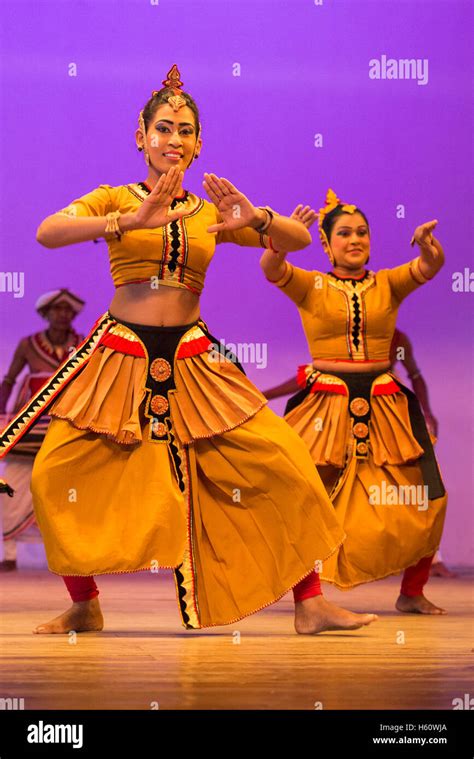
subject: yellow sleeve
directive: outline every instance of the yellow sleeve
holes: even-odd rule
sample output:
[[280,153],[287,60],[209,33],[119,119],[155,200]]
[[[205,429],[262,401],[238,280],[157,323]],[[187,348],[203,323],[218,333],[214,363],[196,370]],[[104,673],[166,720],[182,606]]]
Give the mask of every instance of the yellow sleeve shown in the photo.
[[280,280],[273,282],[276,286],[290,298],[296,305],[301,306],[306,298],[308,294],[312,292],[315,286],[315,273],[292,265],[286,260],[286,269],[285,273]]
[[[227,242],[234,243],[243,246],[267,248],[269,241],[271,246],[271,238],[264,234],[259,233],[253,227],[244,227],[234,230],[223,230],[218,232],[216,238],[216,244]],[[223,219],[218,210],[216,209],[216,223],[221,223]],[[274,215],[279,215],[276,211],[270,209]]]
[[109,185],[101,185],[88,193],[70,202],[68,206],[56,212],[61,215],[76,217],[77,216],[104,216],[111,211],[115,210],[113,200],[113,187]]
[[385,270],[387,275],[389,285],[392,293],[396,300],[400,302],[412,292],[429,280],[419,271],[418,258],[411,261],[394,268]]

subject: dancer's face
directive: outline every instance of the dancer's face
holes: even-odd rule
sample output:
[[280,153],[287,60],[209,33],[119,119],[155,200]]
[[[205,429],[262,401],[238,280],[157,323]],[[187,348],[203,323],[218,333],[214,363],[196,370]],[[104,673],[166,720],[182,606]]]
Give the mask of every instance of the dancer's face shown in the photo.
[[[146,144],[152,167],[159,173],[165,173],[173,166],[178,166],[180,170],[185,171],[189,164],[194,154],[200,152],[202,142],[197,136],[193,111],[188,106],[184,106],[175,112],[169,104],[163,104],[156,109],[154,117],[149,124],[146,137]],[[138,144],[142,144],[141,131],[137,130],[136,135]]]
[[330,240],[330,244],[337,266],[341,266],[352,269],[358,269],[366,263],[370,254],[370,240],[368,227],[364,219],[361,214],[357,212],[353,214],[346,213],[339,216],[336,221],[332,230]]

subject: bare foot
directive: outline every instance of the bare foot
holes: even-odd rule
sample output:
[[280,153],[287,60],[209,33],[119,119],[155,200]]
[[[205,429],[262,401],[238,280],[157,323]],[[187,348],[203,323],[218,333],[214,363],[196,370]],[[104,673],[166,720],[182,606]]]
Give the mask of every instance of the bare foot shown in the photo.
[[47,623],[39,625],[33,632],[39,634],[66,634],[72,631],[78,632],[93,631],[99,631],[103,629],[104,622],[98,598],[94,598],[90,600],[82,602],[75,602],[66,612]]
[[374,614],[357,614],[341,608],[325,599],[321,594],[295,603],[295,631],[300,634],[313,634],[333,630],[353,630],[369,624],[379,618]]
[[440,561],[432,564],[430,570],[430,575],[433,576],[448,578],[454,578],[458,576],[457,573],[449,569],[444,563]]
[[438,607],[425,598],[423,594],[412,597],[410,597],[400,594],[395,605],[398,611],[408,613],[414,613],[434,615],[444,614],[448,613],[443,608]]

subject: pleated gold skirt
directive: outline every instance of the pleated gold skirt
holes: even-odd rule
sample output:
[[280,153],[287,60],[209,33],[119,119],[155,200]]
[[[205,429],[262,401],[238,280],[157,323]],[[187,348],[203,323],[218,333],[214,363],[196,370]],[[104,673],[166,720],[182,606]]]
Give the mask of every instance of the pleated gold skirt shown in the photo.
[[440,543],[446,511],[447,497],[423,417],[415,396],[392,373],[351,374],[313,372],[307,371],[308,381],[306,388],[289,401],[285,418],[305,443],[330,496],[336,513],[347,536],[339,552],[326,560],[321,567],[321,578],[343,589],[398,573],[436,551]]
[[171,328],[155,328],[121,322],[107,312],[101,336],[79,371],[56,395],[48,411],[53,418],[35,462],[32,479],[33,501],[51,571],[63,575],[88,575],[168,568],[174,569],[178,604],[184,626],[194,628],[231,623],[276,601],[318,564],[335,553],[345,537],[329,498],[303,441],[289,425],[266,407],[263,395],[251,384],[236,361],[219,353],[218,345],[203,322]]

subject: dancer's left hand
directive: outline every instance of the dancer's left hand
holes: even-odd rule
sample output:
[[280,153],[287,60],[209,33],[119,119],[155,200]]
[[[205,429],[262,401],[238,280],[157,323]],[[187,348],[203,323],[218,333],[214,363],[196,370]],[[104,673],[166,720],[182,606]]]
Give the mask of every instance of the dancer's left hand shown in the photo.
[[435,261],[442,252],[441,246],[432,233],[438,222],[437,220],[433,220],[420,225],[416,228],[411,241],[412,246],[415,242],[418,244],[425,255]]
[[303,207],[303,205],[299,204],[292,213],[290,218],[292,218],[302,223],[309,229],[317,219],[318,215],[316,211],[307,205]]
[[432,233],[438,222],[436,219],[421,225],[416,228],[411,242],[412,246],[416,241],[420,247],[419,266],[421,274],[428,279],[432,279],[441,268],[444,262],[444,252],[440,242],[436,239]]
[[264,223],[266,217],[258,208],[254,207],[247,197],[242,193],[227,179],[218,177],[214,174],[210,174],[204,173],[204,179],[203,186],[209,197],[217,208],[223,220],[223,221],[211,226],[207,230],[209,233],[218,232],[225,229],[237,229],[248,226],[259,226],[258,222],[261,214],[261,223]]

